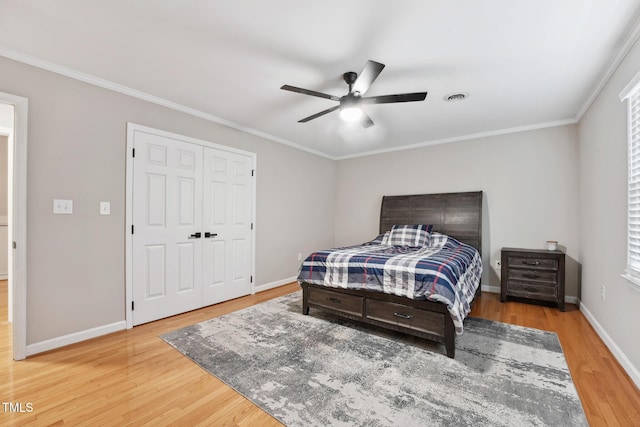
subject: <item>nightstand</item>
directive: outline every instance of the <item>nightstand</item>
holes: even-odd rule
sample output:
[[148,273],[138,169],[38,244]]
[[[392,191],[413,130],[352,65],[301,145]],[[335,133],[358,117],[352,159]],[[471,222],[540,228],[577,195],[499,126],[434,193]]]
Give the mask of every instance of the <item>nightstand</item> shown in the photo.
[[524,299],[540,301],[555,302],[561,311],[565,311],[565,255],[562,251],[556,250],[551,251],[547,250],[524,249],[518,248],[503,248],[501,252],[501,302],[506,302],[509,297],[516,297]]

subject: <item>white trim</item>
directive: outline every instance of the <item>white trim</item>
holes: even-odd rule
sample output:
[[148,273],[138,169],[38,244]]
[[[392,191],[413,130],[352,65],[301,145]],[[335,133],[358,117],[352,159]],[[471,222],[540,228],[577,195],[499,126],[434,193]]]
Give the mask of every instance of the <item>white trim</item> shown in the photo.
[[624,87],[619,94],[619,98],[622,103],[630,96],[637,91],[640,84],[640,72],[638,72]]
[[565,302],[568,303],[574,304],[579,306],[580,304],[580,300],[575,296],[565,296]]
[[127,123],[126,151],[125,184],[125,257],[125,314],[126,328],[129,329],[133,328],[133,319],[131,307],[133,298],[133,268],[132,264],[133,248],[133,240],[131,232],[131,227],[133,223],[133,150],[133,137],[135,125]]
[[[498,286],[493,286],[487,285],[489,286],[482,286],[481,289],[482,292],[495,293],[501,293],[501,288],[498,284]],[[578,305],[579,301],[577,297],[573,296],[565,296],[565,302]]]
[[266,133],[239,124],[174,102],[125,86],[91,75],[77,71],[72,69],[52,62],[3,47],[0,47],[0,55],[7,58],[43,69],[58,74],[96,86],[116,92],[139,99],[212,122],[227,127],[295,148],[299,150],[323,157],[333,159],[332,157],[324,153]]
[[251,216],[252,220],[251,239],[252,248],[251,255],[251,275],[252,279],[251,284],[251,293],[252,295],[256,293],[256,285],[257,281],[256,272],[256,234],[257,226],[256,222],[257,214],[257,208],[256,204],[257,196],[257,178],[258,174],[257,169],[257,153],[253,153],[252,160],[253,158],[253,171],[252,175],[253,179],[253,190],[252,211]]
[[13,292],[13,359],[18,360],[25,359],[27,354],[26,346],[27,292],[27,144],[28,98],[0,92],[0,102],[14,105],[14,117],[13,142],[10,146],[10,156],[14,160],[10,163],[13,168],[11,177],[13,184],[9,189],[10,193],[8,214],[11,227],[9,227],[9,242],[16,242],[16,249],[12,249],[11,263],[9,265],[9,282]]
[[628,273],[623,273],[619,275],[626,280],[625,283],[630,287],[635,290],[640,291],[640,278],[634,276]]
[[606,345],[637,387],[640,388],[640,371],[633,365],[629,359],[609,335],[584,304],[581,303],[580,310]]
[[437,140],[427,141],[420,143],[385,149],[375,150],[334,158],[336,160],[342,160],[380,154],[413,149],[442,144],[501,135],[528,131],[575,124],[579,121],[573,118],[562,120],[535,124],[518,127],[496,130],[441,139]]
[[71,69],[39,58],[6,48],[0,46],[0,55],[16,61],[30,65],[74,79],[152,103],[181,112],[249,134],[253,135],[331,160],[342,160],[411,149],[447,143],[532,130],[578,123],[578,119],[573,118],[518,127],[472,134],[455,137],[429,141],[405,146],[359,153],[340,157],[336,157],[307,147],[230,121],[162,98]]
[[590,95],[583,104],[576,114],[576,121],[580,121],[597,97],[604,88],[627,55],[640,36],[640,17],[638,17],[633,27],[626,37],[624,42],[620,48],[607,69],[603,74],[600,80]]
[[[0,274],[0,280],[8,280],[8,274]],[[11,320],[10,321],[11,323]]]
[[264,291],[281,286],[292,283],[297,281],[297,276],[294,276],[289,278],[283,279],[265,284],[258,286],[255,287],[255,293]]
[[27,355],[29,356],[77,343],[83,341],[126,329],[126,323],[122,321],[117,322],[97,327],[54,338],[28,345],[27,348]]
[[[246,156],[252,158],[252,167],[256,171],[257,154],[232,147],[169,132],[133,123],[128,121],[127,126],[126,155],[125,202],[125,318],[127,330],[133,328],[133,317],[131,308],[133,299],[133,238],[131,232],[131,228],[133,224],[133,162],[132,151],[134,147],[134,132],[138,131],[199,145]],[[257,197],[256,172],[254,176],[251,221],[254,225],[252,232],[251,272],[255,282],[255,267],[256,251],[255,247],[256,223],[256,201]],[[255,287],[252,282],[252,294],[256,292]]]
[[501,293],[501,287],[499,286],[493,286],[488,285],[484,286],[481,286],[481,292],[496,293]]

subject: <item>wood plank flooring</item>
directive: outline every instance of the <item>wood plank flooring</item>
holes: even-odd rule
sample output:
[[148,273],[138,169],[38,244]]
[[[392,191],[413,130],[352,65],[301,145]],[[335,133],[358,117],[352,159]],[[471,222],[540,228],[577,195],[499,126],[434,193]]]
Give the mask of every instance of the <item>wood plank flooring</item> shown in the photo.
[[[25,361],[13,362],[11,352],[11,327],[6,321],[7,281],[0,283],[0,400],[0,425],[43,425],[80,425],[121,426],[125,425],[246,426],[277,426],[281,424],[249,401],[203,370],[158,338],[160,334],[249,306],[298,290],[297,284],[292,284],[123,331],[31,357]],[[484,294],[476,303],[471,315],[556,332],[559,336],[577,389],[591,426],[640,426],[640,392],[630,380],[580,312],[571,304],[563,314],[556,309],[513,302],[501,305],[498,294]],[[30,412],[10,412],[4,402],[22,405],[23,410],[28,410],[27,403],[34,409]]]

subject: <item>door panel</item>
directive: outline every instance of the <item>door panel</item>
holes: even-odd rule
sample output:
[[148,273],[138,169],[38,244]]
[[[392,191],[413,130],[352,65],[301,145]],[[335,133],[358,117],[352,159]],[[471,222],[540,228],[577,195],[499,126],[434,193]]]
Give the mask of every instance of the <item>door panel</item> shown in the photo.
[[253,178],[251,176],[252,158],[241,154],[226,152],[205,147],[204,153],[205,163],[204,177],[205,195],[204,205],[212,207],[203,213],[204,231],[212,233],[216,236],[204,240],[204,259],[212,259],[211,263],[203,267],[203,296],[204,306],[249,294],[251,290],[251,230]]
[[143,132],[135,131],[134,136],[134,146],[136,150],[133,179],[133,222],[135,231],[132,237],[133,255],[132,271],[133,279],[133,299],[135,306],[133,313],[133,325],[139,324],[191,310],[201,306],[201,293],[202,239],[190,239],[191,235],[202,230],[202,146]]
[[148,245],[145,247],[146,251],[145,265],[147,274],[146,273],[145,299],[149,300],[154,298],[163,297],[166,295],[166,288],[165,245],[159,244],[161,245]]

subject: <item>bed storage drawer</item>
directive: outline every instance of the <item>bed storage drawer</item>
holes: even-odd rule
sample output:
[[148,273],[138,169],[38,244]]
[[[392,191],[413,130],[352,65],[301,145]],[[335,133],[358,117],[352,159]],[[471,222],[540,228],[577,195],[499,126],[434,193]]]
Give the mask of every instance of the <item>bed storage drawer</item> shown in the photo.
[[362,316],[364,303],[362,297],[340,293],[322,289],[310,288],[308,302],[311,304],[357,316]]
[[391,302],[366,299],[366,318],[411,329],[438,335],[442,335],[444,328],[444,314],[432,312]]

